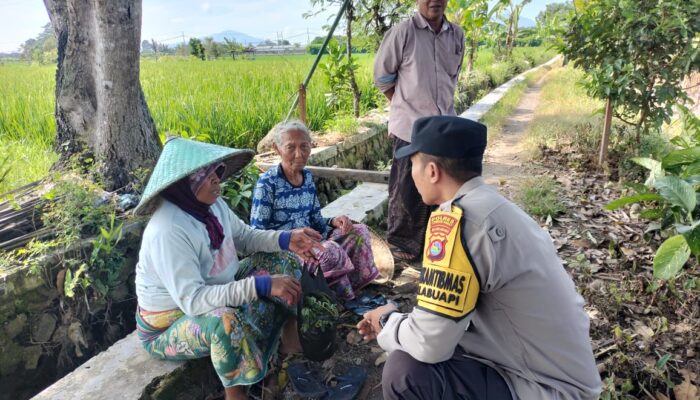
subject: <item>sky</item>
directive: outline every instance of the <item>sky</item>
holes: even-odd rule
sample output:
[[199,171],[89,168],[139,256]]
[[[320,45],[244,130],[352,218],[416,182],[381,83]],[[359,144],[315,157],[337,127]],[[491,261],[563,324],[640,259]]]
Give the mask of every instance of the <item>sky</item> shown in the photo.
[[[307,19],[302,16],[311,9],[309,0],[254,0],[250,1],[232,0],[143,0],[142,40],[151,39],[166,43],[175,43],[182,41],[182,37],[202,37],[228,30],[235,30],[258,38],[276,40],[279,35],[293,43],[307,43],[307,30],[311,39],[323,33],[323,25],[329,25],[330,11]],[[37,36],[41,29],[50,20],[42,0],[0,0],[0,52],[9,52],[16,51],[24,41]],[[525,7],[521,16],[534,20],[537,14],[549,3],[561,2],[563,0],[534,0]],[[337,10],[336,6],[330,10]]]

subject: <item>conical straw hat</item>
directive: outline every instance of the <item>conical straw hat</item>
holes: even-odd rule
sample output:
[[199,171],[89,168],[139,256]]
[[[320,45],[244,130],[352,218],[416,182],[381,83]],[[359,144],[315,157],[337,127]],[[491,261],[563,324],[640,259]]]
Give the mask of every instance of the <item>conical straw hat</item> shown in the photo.
[[140,202],[133,212],[142,215],[153,211],[158,203],[159,194],[169,186],[199,169],[212,164],[223,162],[226,167],[222,180],[239,171],[249,163],[255,153],[251,150],[230,148],[222,146],[185,139],[177,137],[171,137],[166,143],[155,167],[150,177]]

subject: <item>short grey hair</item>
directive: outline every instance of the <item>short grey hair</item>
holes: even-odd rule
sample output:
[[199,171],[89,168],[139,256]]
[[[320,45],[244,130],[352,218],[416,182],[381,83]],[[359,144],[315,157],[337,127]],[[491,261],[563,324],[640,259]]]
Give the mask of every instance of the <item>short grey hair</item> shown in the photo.
[[311,143],[311,138],[309,130],[304,123],[298,120],[289,120],[277,124],[273,129],[273,140],[278,146],[282,146],[283,135],[288,132],[293,131],[298,131],[303,132],[310,143]]

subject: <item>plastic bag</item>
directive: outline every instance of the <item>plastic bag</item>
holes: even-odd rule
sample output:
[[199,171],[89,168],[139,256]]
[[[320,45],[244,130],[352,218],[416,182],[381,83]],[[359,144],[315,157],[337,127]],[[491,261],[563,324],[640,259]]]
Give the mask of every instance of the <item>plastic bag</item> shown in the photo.
[[302,289],[302,297],[297,306],[298,332],[305,357],[314,361],[323,361],[331,357],[337,348],[336,341],[337,320],[338,316],[335,294],[329,287],[320,269],[316,269],[314,273],[304,268],[300,281]]

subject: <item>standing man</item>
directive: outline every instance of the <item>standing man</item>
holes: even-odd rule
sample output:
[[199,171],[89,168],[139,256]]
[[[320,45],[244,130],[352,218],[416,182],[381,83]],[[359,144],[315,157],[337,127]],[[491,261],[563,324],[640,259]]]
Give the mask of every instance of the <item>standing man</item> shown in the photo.
[[[390,100],[389,133],[393,141],[393,153],[410,143],[413,123],[418,117],[436,115],[456,115],[454,108],[454,94],[464,56],[464,33],[458,25],[447,21],[444,14],[447,0],[417,0],[418,11],[410,18],[402,22],[387,32],[377,53],[374,68],[374,84]],[[395,258],[410,261],[417,259],[421,252],[427,219],[430,212],[429,207],[423,203],[411,178],[411,160],[393,158],[389,182],[389,201],[387,238]]]
[[384,400],[474,399],[513,400],[595,400],[602,387],[590,343],[588,317],[583,308],[584,302],[561,263],[548,234],[530,217],[481,178],[483,153],[486,146],[486,126],[460,117],[435,116],[418,119],[413,128],[412,143],[397,151],[395,158],[411,157],[412,176],[425,204],[440,206],[429,218],[416,306],[410,313],[401,313],[391,304],[380,307],[365,314],[357,328],[366,340],[377,339],[380,346],[390,354],[383,371],[382,383]]

